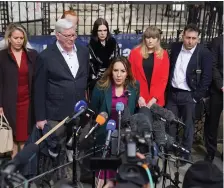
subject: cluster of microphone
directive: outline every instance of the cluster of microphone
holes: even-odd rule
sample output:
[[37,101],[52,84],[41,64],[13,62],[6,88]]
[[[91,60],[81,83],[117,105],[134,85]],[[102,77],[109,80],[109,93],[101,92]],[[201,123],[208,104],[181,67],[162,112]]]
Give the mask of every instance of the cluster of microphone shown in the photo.
[[[139,142],[147,145],[149,149],[149,153],[148,157],[149,159],[149,163],[154,163],[153,160],[154,157],[157,152],[154,146],[156,144],[162,153],[164,152],[164,147],[174,147],[184,152],[188,153],[191,152],[177,144],[173,138],[166,133],[165,128],[166,124],[173,122],[185,126],[172,112],[157,105],[158,104],[153,104],[150,108],[142,107],[139,112],[131,116],[129,112],[129,117],[123,117],[125,109],[129,108],[119,101],[116,105],[116,110],[118,114],[118,125],[116,125],[116,121],[112,119],[108,120],[108,115],[105,111],[98,114],[95,120],[95,124],[84,137],[86,139],[92,134],[100,127],[105,125],[107,133],[105,142],[103,152],[102,158],[106,158],[109,149],[111,156],[119,156],[119,154],[124,152],[125,147],[120,147],[127,144],[126,151],[129,156],[132,156],[136,154],[136,148],[133,148],[132,142],[128,142],[133,138]],[[2,171],[2,173],[10,174],[16,171],[19,167],[23,166],[37,153],[39,148],[38,145],[43,139],[41,141],[27,146],[19,153],[16,156]],[[65,118],[58,127],[62,124],[66,124],[70,123],[77,118],[82,114],[88,110],[88,104],[84,101],[79,101],[74,108],[74,112],[72,115]],[[84,125],[81,125],[77,130],[81,130]],[[126,143],[123,143],[123,136],[126,139],[124,139]],[[52,133],[57,129],[51,131]]]

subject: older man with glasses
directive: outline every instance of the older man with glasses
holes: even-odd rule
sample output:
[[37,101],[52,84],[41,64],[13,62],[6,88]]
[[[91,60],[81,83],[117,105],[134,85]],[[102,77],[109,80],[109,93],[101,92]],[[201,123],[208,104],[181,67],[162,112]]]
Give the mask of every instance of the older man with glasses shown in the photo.
[[[56,38],[56,42],[49,46],[38,55],[35,70],[35,95],[34,99],[35,105],[36,127],[43,130],[45,126],[53,127],[66,117],[70,115],[74,112],[74,107],[77,102],[85,99],[85,91],[87,86],[87,82],[89,66],[89,54],[87,48],[76,43],[75,41],[77,37],[76,30],[74,27],[73,23],[65,19],[59,19],[56,23],[55,28]],[[66,137],[65,127],[63,126],[56,131],[55,135],[59,138],[62,149],[66,142],[61,140]],[[59,161],[63,163],[64,161],[60,159]]]

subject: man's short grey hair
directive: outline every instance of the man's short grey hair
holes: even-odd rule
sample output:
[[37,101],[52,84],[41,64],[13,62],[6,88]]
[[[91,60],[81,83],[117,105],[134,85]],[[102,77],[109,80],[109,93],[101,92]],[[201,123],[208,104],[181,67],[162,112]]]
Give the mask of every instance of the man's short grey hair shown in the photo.
[[74,27],[72,22],[67,20],[68,19],[60,19],[56,22],[55,27],[55,32],[62,32],[67,29],[74,28]]

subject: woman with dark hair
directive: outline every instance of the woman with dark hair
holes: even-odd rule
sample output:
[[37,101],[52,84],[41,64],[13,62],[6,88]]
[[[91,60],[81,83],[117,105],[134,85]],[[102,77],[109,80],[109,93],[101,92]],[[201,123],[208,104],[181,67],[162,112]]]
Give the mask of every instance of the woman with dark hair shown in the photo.
[[105,71],[109,66],[113,57],[117,57],[119,54],[119,49],[118,45],[116,41],[111,35],[109,29],[108,23],[105,19],[101,18],[98,18],[94,23],[94,24],[89,45],[90,58],[90,62],[89,89],[89,94],[91,95],[93,89],[96,83],[96,81],[100,79]]
[[[98,114],[101,112],[108,112],[108,120],[111,119],[115,120],[117,122],[118,118],[118,114],[116,111],[116,102],[122,102],[126,106],[127,106],[131,115],[135,113],[138,102],[139,96],[139,84],[133,76],[130,65],[129,61],[124,57],[120,56],[113,59],[109,67],[105,72],[103,76],[96,84],[93,90],[91,102],[90,107],[93,110]],[[97,129],[96,135],[97,141],[96,139],[97,144],[104,144],[107,135],[106,124]],[[107,174],[107,179],[111,177],[117,173],[109,173],[110,171]],[[129,91],[129,96],[125,95],[125,91]],[[100,175],[99,178],[104,179],[102,175]]]

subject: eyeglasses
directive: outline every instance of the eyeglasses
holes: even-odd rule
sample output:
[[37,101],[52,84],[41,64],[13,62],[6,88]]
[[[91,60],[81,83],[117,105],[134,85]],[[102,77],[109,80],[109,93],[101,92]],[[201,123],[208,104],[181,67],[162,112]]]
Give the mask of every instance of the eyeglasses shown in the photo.
[[65,35],[59,32],[59,33],[67,39],[77,37],[77,34],[67,35]]

